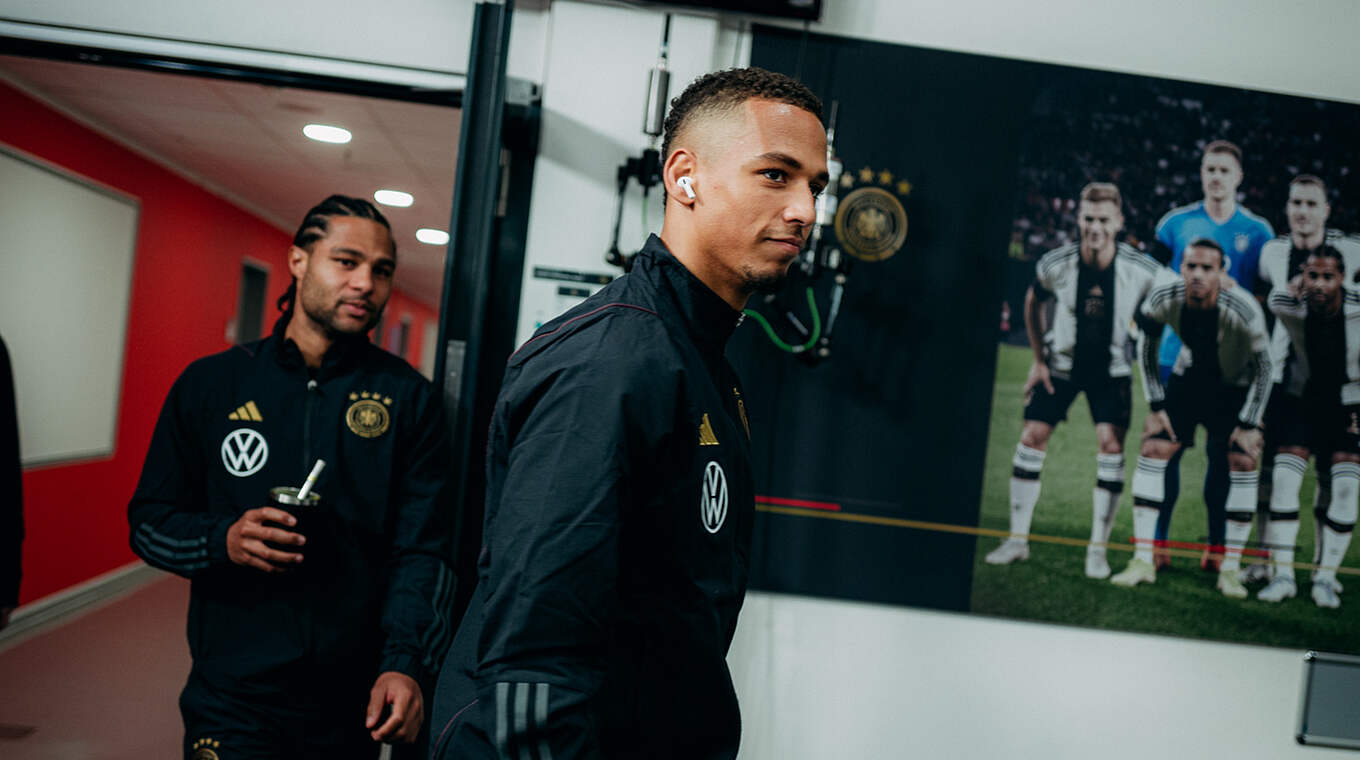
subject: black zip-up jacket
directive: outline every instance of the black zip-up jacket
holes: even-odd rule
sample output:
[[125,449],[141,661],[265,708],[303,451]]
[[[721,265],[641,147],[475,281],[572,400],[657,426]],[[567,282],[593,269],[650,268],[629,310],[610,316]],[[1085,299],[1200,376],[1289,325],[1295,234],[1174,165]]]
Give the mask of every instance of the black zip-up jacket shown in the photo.
[[[437,391],[405,362],[362,339],[336,342],[315,372],[309,371],[295,343],[285,338],[282,318],[270,337],[195,361],[178,377],[161,411],[139,482],[128,509],[132,549],[149,564],[193,579],[187,631],[196,674],[217,688],[240,693],[339,696],[368,688],[378,672],[399,671],[418,680],[435,674],[452,635],[448,612],[454,584],[447,560],[451,549],[446,481],[449,431]],[[328,463],[314,490],[322,495],[318,513],[298,527],[306,537],[303,563],[284,575],[233,564],[226,554],[226,531],[245,511],[266,505],[271,487],[300,486],[318,457]]]
[[748,430],[740,386],[722,352],[741,316],[685,269],[654,235],[636,258],[632,271],[541,329],[510,358],[490,429],[484,546],[479,562],[479,584],[439,683],[432,732],[438,757],[449,758],[734,758],[741,734],[738,705],[725,660],[746,588],[754,506]]

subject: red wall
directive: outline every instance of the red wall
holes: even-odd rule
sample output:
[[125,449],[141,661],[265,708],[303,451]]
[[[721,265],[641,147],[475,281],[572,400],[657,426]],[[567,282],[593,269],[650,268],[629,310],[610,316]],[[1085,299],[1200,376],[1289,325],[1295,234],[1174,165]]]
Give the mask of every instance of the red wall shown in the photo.
[[[424,304],[414,300],[399,291],[394,291],[384,312],[383,336],[373,335],[373,340],[387,350],[394,350],[395,346],[388,344],[392,326],[399,325],[403,316],[410,316],[411,324],[405,357],[414,367],[420,368],[423,357],[422,346],[426,325],[433,323],[438,319],[438,313]],[[400,254],[398,260],[400,269]]]
[[[227,348],[226,328],[236,309],[243,257],[269,263],[266,333],[277,313],[271,303],[289,284],[285,256],[291,236],[0,82],[0,141],[138,198],[141,204],[115,447],[112,458],[24,470],[26,533],[21,605],[135,560],[127,544],[126,503],[134,488],[161,403],[179,372],[195,358]],[[394,292],[388,320],[413,313],[412,363],[420,361],[417,326],[437,317],[432,309]]]

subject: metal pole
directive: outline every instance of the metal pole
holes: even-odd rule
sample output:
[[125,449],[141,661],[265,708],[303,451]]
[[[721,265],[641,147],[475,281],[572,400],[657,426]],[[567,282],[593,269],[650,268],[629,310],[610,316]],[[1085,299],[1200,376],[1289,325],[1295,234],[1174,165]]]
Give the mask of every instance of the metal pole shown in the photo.
[[[496,245],[496,216],[500,193],[503,120],[506,102],[506,67],[513,0],[486,0],[476,5],[463,109],[442,299],[439,345],[444,348],[436,357],[436,374],[442,386],[446,408],[453,429],[451,475],[456,519],[461,519],[468,490],[470,468],[481,467],[480,452],[472,447],[474,410],[478,395],[478,378]],[[460,579],[461,586],[470,579]]]

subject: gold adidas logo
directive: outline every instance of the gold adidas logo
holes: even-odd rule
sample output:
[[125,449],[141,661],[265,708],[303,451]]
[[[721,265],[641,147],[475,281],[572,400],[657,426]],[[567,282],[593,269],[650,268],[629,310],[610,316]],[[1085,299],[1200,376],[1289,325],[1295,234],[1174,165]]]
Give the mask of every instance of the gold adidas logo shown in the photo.
[[704,412],[699,430],[699,446],[715,446],[719,444],[710,422],[708,414]]
[[262,421],[262,417],[258,408],[252,399],[227,416],[229,420],[238,421]]

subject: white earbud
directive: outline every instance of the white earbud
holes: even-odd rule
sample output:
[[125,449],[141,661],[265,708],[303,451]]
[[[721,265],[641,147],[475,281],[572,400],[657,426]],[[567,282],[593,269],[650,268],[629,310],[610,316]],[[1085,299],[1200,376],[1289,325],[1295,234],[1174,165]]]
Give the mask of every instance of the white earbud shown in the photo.
[[677,184],[684,190],[689,199],[696,199],[696,194],[692,187],[693,179],[688,176],[682,176],[676,180]]

